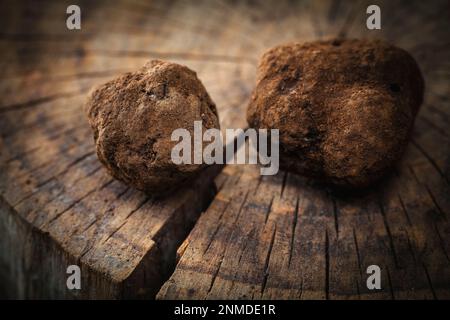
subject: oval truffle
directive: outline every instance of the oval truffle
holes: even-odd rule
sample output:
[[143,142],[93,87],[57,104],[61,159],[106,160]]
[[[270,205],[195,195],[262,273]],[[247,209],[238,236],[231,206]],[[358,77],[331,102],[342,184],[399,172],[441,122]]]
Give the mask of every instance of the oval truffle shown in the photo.
[[424,84],[421,73],[414,59],[405,51],[380,41],[358,40],[334,40],[307,43],[282,45],[271,49],[263,55],[258,68],[257,83],[247,110],[247,121],[252,128],[280,129],[280,167],[341,186],[350,187],[364,187],[381,178],[401,155],[407,143],[414,120],[423,99]]
[[165,193],[191,178],[204,168],[204,164],[175,164],[171,158],[171,150],[178,141],[171,141],[172,131],[181,128],[186,129],[193,135],[194,121],[202,121],[203,129],[220,128],[216,107],[195,72],[186,67],[173,63],[153,60],[136,72],[127,73],[102,85],[90,93],[85,108],[93,131],[97,154],[99,159],[114,177],[140,190],[157,194]]

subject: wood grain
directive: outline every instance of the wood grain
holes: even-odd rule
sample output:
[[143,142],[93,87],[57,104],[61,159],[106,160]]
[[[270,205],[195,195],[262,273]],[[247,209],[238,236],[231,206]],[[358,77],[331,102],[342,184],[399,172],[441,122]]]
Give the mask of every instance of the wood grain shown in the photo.
[[[365,27],[365,9],[371,2],[359,2],[352,5],[338,1],[317,1],[309,7],[308,14],[313,18],[310,22],[315,38],[325,38],[330,36],[383,38],[410,51],[417,59],[425,75],[427,87],[426,99],[415,125],[413,136],[405,155],[391,176],[368,192],[356,195],[342,195],[284,171],[273,177],[260,177],[256,169],[251,167],[239,168],[228,166],[217,179],[220,183],[220,191],[178,251],[178,263],[174,272],[158,294],[158,299],[445,299],[450,298],[449,242],[450,238],[448,219],[450,208],[448,179],[449,175],[448,97],[449,66],[445,57],[449,52],[447,21],[440,13],[448,9],[448,4],[438,3],[431,5],[420,3],[380,2],[383,22],[381,31],[368,31]],[[373,264],[380,266],[382,271],[382,290],[368,290],[366,268]],[[277,31],[267,32],[262,37],[276,38]],[[258,7],[254,15],[267,13],[266,8]],[[297,40],[305,40],[299,35]]]
[[[65,27],[65,12],[68,2],[46,2],[38,9],[31,1],[18,3],[3,3],[1,47],[3,52],[2,67],[4,71],[0,84],[1,176],[0,256],[3,285],[9,297],[28,298],[152,298],[174,267],[176,250],[192,227],[198,216],[206,207],[215,191],[212,180],[221,167],[215,166],[202,173],[195,183],[161,200],[131,189],[110,177],[96,158],[92,136],[82,109],[86,94],[91,87],[125,71],[140,67],[151,58],[163,58],[186,64],[197,71],[212,93],[231,105],[221,115],[222,124],[231,123],[241,126],[243,119],[235,112],[237,95],[251,85],[254,67],[251,60],[218,53],[203,53],[200,47],[206,44],[193,37],[200,21],[193,20],[192,30],[177,23],[166,25],[161,24],[161,16],[179,18],[169,4],[160,3],[156,6],[124,1],[111,6],[106,2],[93,4],[87,1],[81,3],[83,18],[81,31],[68,31]],[[66,287],[66,267],[72,264],[80,265],[82,272],[82,291],[69,291]],[[177,34],[188,40],[180,50]],[[138,31],[132,38],[127,37],[131,30]],[[230,95],[222,86],[236,93]]]
[[[368,31],[365,27],[365,9],[370,2],[318,1],[279,1],[239,2],[219,0],[205,1],[79,1],[82,12],[82,30],[70,31],[65,28],[66,10],[71,1],[16,2],[3,0],[0,9],[0,42],[2,75],[0,81],[0,271],[2,291],[9,297],[34,298],[152,298],[166,280],[158,298],[282,298],[287,299],[334,298],[448,298],[450,290],[449,165],[449,65],[448,20],[443,13],[449,10],[447,1],[417,2],[382,1],[382,31]],[[273,177],[261,177],[254,166],[227,166],[211,185],[211,181],[221,168],[214,167],[199,178],[194,186],[179,191],[168,199],[160,200],[128,188],[108,175],[96,158],[91,133],[82,110],[85,97],[90,88],[123,72],[136,69],[152,58],[165,59],[184,64],[196,71],[218,107],[222,127],[234,128],[245,127],[245,108],[255,80],[256,66],[262,51],[282,42],[320,39],[335,36],[383,38],[410,51],[418,61],[426,80],[426,100],[417,119],[411,143],[393,175],[366,195],[343,197],[302,178],[285,172]],[[381,291],[367,291],[365,268],[371,264],[379,264],[383,273]],[[82,291],[66,290],[66,266],[77,263],[82,269]]]

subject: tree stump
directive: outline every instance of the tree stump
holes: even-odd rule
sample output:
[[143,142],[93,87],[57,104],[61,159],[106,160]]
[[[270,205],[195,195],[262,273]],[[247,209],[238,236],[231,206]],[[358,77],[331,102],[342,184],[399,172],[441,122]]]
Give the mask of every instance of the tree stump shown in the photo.
[[[82,13],[81,30],[67,30],[66,23],[68,2],[45,1],[37,7],[32,1],[11,1],[2,2],[0,36],[2,75],[0,82],[0,291],[5,297],[35,298],[154,298],[165,299],[252,298],[295,299],[450,298],[449,154],[449,43],[448,0],[430,3],[381,1],[382,30],[366,30],[366,8],[371,2],[314,1],[242,3],[220,0],[158,2],[134,1],[78,1]],[[214,166],[200,176],[194,185],[161,200],[129,188],[109,176],[96,158],[92,137],[82,108],[88,89],[125,71],[137,69],[150,59],[159,58],[183,64],[196,71],[218,108],[222,128],[242,128],[246,126],[245,111],[254,83],[258,58],[268,47],[285,42],[321,39],[335,36],[382,38],[409,51],[417,60],[426,80],[425,102],[416,120],[412,139],[394,174],[365,194],[344,197],[294,174],[282,172],[275,176],[262,177],[254,166]],[[82,290],[67,290],[65,269],[72,264],[80,265],[82,273]],[[378,265],[382,272],[382,290],[367,290],[367,266]]]

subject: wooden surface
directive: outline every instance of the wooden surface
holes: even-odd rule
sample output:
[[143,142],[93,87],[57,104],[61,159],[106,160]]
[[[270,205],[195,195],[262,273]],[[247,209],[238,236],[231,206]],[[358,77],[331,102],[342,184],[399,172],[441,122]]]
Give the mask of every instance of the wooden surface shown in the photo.
[[[157,298],[321,298],[450,298],[449,156],[449,45],[448,1],[419,2],[377,1],[382,10],[382,31],[368,31],[365,26],[367,2],[324,1],[237,3],[219,0],[156,2],[134,1],[81,1],[82,31],[70,31],[65,28],[65,10],[71,1],[46,1],[38,6],[30,1],[3,1],[0,10],[0,38],[2,75],[0,85],[0,266],[2,292],[11,297],[118,298],[153,297],[163,284]],[[215,180],[215,187],[209,183],[220,168],[213,168],[198,179],[196,186],[178,192],[168,199],[157,201],[110,178],[96,158],[91,135],[82,108],[86,93],[94,84],[101,83],[122,72],[138,68],[151,58],[165,59],[184,64],[195,70],[218,107],[222,127],[244,127],[246,104],[254,84],[256,65],[260,54],[269,47],[283,42],[312,40],[335,36],[383,38],[410,51],[418,61],[426,80],[426,98],[415,124],[413,139],[393,175],[367,194],[350,196],[337,195],[298,176],[281,172],[275,177],[260,177],[255,166],[227,166]],[[70,264],[80,264],[83,273],[82,291],[67,291],[65,269]],[[367,265],[378,264],[382,270],[382,290],[369,291],[365,284]]]

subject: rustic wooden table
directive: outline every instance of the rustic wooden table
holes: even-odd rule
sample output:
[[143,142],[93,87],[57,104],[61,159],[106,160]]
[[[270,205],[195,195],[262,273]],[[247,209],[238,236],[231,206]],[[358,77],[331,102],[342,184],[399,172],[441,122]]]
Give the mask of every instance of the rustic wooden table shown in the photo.
[[[382,30],[366,29],[366,7],[374,1],[264,1],[260,3],[223,1],[84,1],[78,1],[82,13],[81,30],[66,29],[66,8],[72,1],[2,1],[0,12],[1,79],[0,86],[0,290],[7,297],[36,298],[204,298],[347,299],[450,298],[450,249],[449,134],[450,112],[448,102],[450,72],[449,1],[376,1],[382,11]],[[87,92],[91,87],[125,71],[136,69],[153,57],[175,61],[196,70],[218,107],[222,127],[244,127],[246,105],[254,83],[257,61],[263,51],[278,43],[319,39],[336,36],[382,38],[410,51],[418,61],[426,80],[426,98],[415,124],[412,140],[394,174],[366,194],[345,197],[315,186],[299,176],[283,172],[271,177],[261,177],[254,166],[232,166],[213,168],[200,177],[194,185],[163,200],[155,200],[112,179],[97,160],[90,130],[81,108]],[[369,291],[366,286],[366,268],[374,263],[382,269],[382,290]],[[66,267],[72,264],[80,265],[82,272],[82,290],[66,289]]]

